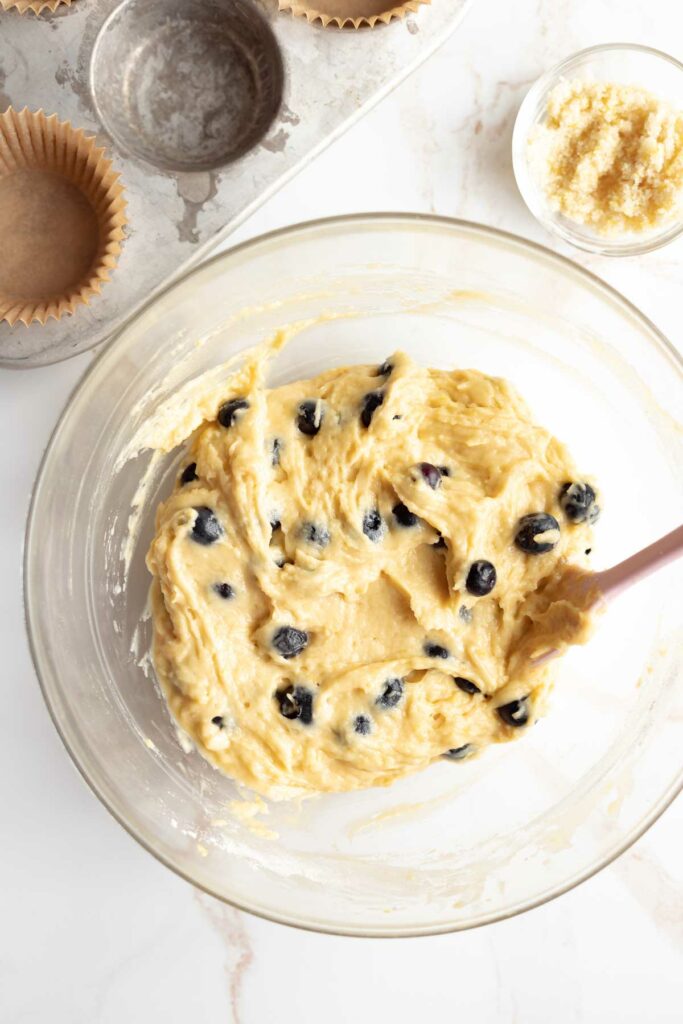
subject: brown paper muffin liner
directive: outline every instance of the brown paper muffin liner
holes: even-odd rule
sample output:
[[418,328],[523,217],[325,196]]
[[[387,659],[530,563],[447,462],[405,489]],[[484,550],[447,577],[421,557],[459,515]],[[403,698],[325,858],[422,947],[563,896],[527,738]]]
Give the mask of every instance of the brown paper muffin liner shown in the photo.
[[96,147],[94,138],[41,111],[16,111],[10,107],[0,118],[0,318],[12,325],[21,320],[26,325],[73,313],[78,304],[87,304],[108,279],[120,252],[126,222],[124,189],[103,148]]
[[430,4],[432,0],[410,0],[398,5],[389,0],[319,0],[314,6],[294,0],[278,0],[279,10],[289,12],[298,17],[304,17],[310,22],[320,21],[324,27],[334,25],[340,28],[352,28],[357,29],[363,26],[372,28],[379,22],[387,24],[394,19],[402,19],[409,12],[416,12],[422,5]]
[[70,6],[74,0],[0,0],[0,8],[6,11],[14,9],[21,14],[31,11],[37,15],[46,10],[53,12],[60,6]]

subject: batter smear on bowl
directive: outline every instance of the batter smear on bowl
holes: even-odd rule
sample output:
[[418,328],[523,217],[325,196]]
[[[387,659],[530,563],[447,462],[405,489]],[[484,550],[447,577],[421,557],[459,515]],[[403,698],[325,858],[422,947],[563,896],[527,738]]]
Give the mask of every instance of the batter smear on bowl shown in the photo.
[[596,490],[577,471],[565,447],[532,420],[525,404],[509,384],[474,371],[427,369],[396,352],[384,364],[336,368],[317,377],[268,390],[264,376],[271,349],[265,348],[225,381],[224,396],[190,439],[173,494],[160,506],[147,564],[153,576],[154,661],[170,710],[204,755],[228,775],[262,793],[279,797],[386,785],[437,760],[464,762],[490,744],[522,736],[543,710],[555,663],[533,666],[534,656],[588,638],[591,615],[565,597],[568,582],[584,571],[598,509]]

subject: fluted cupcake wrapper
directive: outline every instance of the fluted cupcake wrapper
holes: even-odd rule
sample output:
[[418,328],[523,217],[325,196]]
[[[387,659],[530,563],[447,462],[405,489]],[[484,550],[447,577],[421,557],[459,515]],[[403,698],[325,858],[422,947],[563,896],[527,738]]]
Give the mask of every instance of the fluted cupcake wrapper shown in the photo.
[[[0,318],[12,325],[19,321],[26,325],[73,313],[78,305],[87,304],[108,279],[117,261],[125,233],[126,209],[123,186],[104,149],[96,146],[95,139],[53,115],[10,108],[0,116],[0,234],[6,242],[0,254]],[[52,238],[59,219],[61,202],[69,205],[62,231]],[[41,237],[41,210],[52,227]],[[68,280],[68,285],[58,289],[50,287],[50,281]],[[35,263],[35,279],[32,275],[32,259]],[[72,266],[74,281],[68,279]]]
[[394,19],[402,19],[409,12],[414,12],[424,5],[429,4],[432,0],[410,0],[398,5],[388,0],[319,0],[314,6],[294,0],[278,0],[279,11],[287,11],[295,16],[306,18],[310,23],[318,21],[325,27],[332,25],[342,28],[372,27],[379,23],[387,24]]
[[53,12],[60,6],[70,6],[76,0],[0,0],[0,8],[5,11],[16,10],[19,14],[24,14],[30,11],[37,15],[45,11]]

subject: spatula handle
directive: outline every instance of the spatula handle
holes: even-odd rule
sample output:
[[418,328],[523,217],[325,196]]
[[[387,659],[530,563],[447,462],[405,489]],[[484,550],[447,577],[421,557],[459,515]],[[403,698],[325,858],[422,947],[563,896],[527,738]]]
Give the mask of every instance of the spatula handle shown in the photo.
[[637,553],[609,569],[599,573],[594,578],[604,599],[610,599],[631,585],[675,559],[683,556],[683,524],[671,532]]

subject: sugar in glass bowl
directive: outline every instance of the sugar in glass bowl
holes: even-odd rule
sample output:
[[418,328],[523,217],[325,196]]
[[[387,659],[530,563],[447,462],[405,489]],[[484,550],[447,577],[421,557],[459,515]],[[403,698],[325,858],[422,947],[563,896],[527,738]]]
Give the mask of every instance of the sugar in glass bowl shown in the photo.
[[543,185],[530,159],[529,138],[545,121],[548,97],[560,83],[579,80],[614,82],[644,89],[670,104],[673,108],[683,111],[683,64],[664,53],[638,44],[623,43],[598,45],[581,51],[567,58],[540,77],[528,91],[518,111],[512,139],[512,154],[514,173],[519,190],[530,211],[545,228],[558,237],[580,249],[606,256],[624,256],[644,254],[668,244],[683,232],[683,200],[680,214],[643,233],[603,235],[592,227],[573,220],[552,208],[546,197]]

